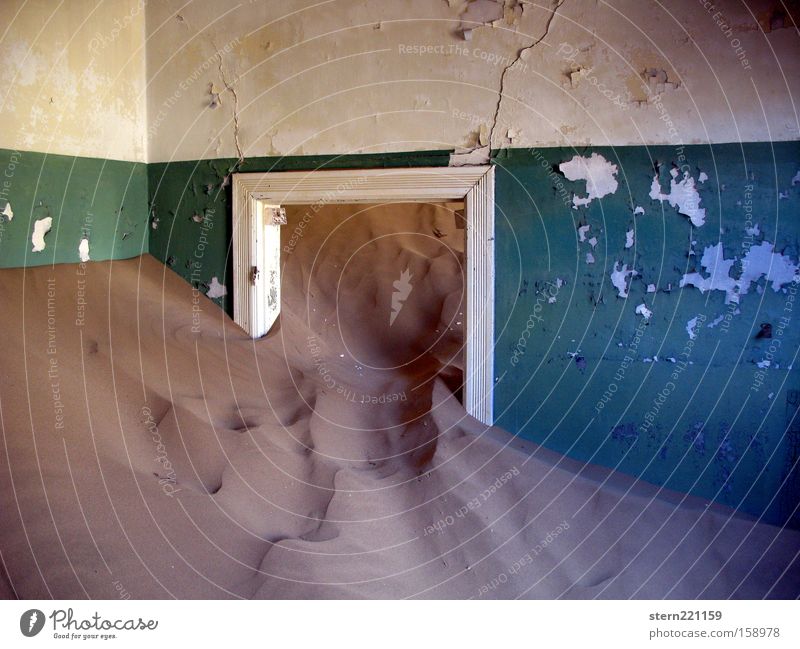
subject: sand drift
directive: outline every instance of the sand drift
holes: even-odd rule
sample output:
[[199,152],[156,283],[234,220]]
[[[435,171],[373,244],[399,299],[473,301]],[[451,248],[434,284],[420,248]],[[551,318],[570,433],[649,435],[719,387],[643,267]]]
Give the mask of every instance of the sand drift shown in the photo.
[[[215,304],[149,255],[130,260],[0,271],[2,345],[0,349],[0,549],[3,571],[0,588],[6,597],[33,598],[659,598],[796,597],[800,592],[800,534],[749,521],[721,507],[653,487],[600,468],[583,465],[483,426],[467,415],[456,397],[463,357],[463,230],[453,212],[441,206],[324,207],[313,215],[284,256],[283,303],[278,327],[264,339],[252,342]],[[288,231],[304,217],[303,207],[290,210]]]

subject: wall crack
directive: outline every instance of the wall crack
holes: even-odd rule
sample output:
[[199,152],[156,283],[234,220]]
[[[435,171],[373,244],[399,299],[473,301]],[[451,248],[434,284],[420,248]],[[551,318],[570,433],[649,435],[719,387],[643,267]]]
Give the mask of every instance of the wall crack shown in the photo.
[[537,46],[549,35],[552,24],[559,10],[566,0],[559,0],[552,4],[551,14],[546,22],[543,34],[529,45],[521,48],[514,59],[502,70],[500,77],[497,102],[489,131],[486,145],[482,146],[480,142],[474,147],[465,151],[458,151],[450,156],[450,166],[462,166],[486,164],[491,158],[491,149],[494,135],[501,112],[503,95],[505,88],[506,77],[508,73],[521,59],[525,53],[532,50]]
[[243,150],[241,146],[240,137],[239,104],[238,95],[234,86],[228,79],[224,69],[222,52],[215,44],[213,40],[210,41],[217,55],[219,76],[225,91],[229,92],[233,100],[232,114],[234,141],[237,152],[238,159],[231,172],[235,172],[241,165],[244,160]]

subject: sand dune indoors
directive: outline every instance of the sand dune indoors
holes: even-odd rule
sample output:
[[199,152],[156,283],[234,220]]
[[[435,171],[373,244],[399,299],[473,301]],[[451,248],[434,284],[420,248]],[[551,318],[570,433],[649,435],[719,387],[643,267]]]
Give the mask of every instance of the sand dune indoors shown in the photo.
[[[800,533],[748,521],[721,507],[673,493],[521,443],[468,417],[452,391],[459,378],[463,340],[463,234],[453,213],[438,205],[323,207],[285,258],[280,326],[263,340],[252,341],[214,304],[149,255],[130,260],[1,270],[0,422],[3,436],[0,466],[0,539],[6,596],[25,598],[338,598],[461,598],[796,597],[800,588]],[[405,271],[412,288],[393,306],[393,294]],[[303,215],[299,206],[289,213],[290,223]],[[193,323],[193,300],[202,307]]]

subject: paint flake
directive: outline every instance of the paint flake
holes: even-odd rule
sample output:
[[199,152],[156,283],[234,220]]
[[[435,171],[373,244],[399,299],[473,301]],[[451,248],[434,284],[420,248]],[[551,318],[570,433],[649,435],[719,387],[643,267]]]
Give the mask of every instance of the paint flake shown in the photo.
[[633,214],[636,215],[645,214],[645,209],[641,206],[636,206],[634,209]]
[[90,261],[89,246],[89,239],[85,237],[81,239],[78,250],[80,261],[84,263]]
[[33,245],[32,252],[40,252],[45,249],[46,245],[44,237],[50,230],[52,226],[52,217],[48,217],[34,221],[34,228],[31,241]]
[[5,206],[1,214],[7,218],[5,219],[9,222],[13,220],[14,214],[9,200]]
[[587,264],[593,264],[595,263],[595,259],[594,255],[590,252],[587,252],[586,255],[585,259]]
[[628,285],[627,281],[629,276],[631,277],[636,275],[638,272],[633,269],[628,269],[627,264],[623,264],[621,268],[619,268],[619,262],[615,262],[614,269],[610,275],[612,284],[618,291],[618,297],[624,298],[628,298]]
[[490,147],[488,146],[479,147],[472,149],[458,149],[453,153],[450,154],[449,161],[449,166],[454,167],[488,164],[490,156]]
[[627,249],[633,247],[634,243],[634,230],[631,229],[626,232],[626,239],[625,248]]
[[700,265],[712,274],[708,277],[704,277],[698,272],[685,274],[681,279],[679,286],[682,288],[686,286],[694,286],[704,293],[710,290],[720,290],[726,293],[726,303],[739,303],[738,283],[728,274],[736,259],[725,259],[722,242],[705,248]]
[[742,273],[738,282],[740,295],[748,292],[751,282],[756,282],[763,276],[767,281],[772,282],[772,288],[774,292],[779,292],[783,285],[788,284],[796,280],[800,267],[792,262],[790,257],[774,252],[774,244],[764,241],[758,246],[751,246],[742,261]]
[[686,327],[686,332],[688,333],[690,340],[695,340],[697,337],[696,329],[698,325],[698,317],[694,317],[687,322]]
[[218,278],[215,276],[213,276],[209,288],[206,294],[209,298],[214,299],[220,298],[227,295],[227,290],[226,286],[219,283]]
[[591,227],[589,224],[582,226],[578,227],[578,229],[579,241],[582,242],[586,241],[586,235],[589,231]]
[[573,195],[573,209],[587,205],[594,199],[598,199],[615,192],[619,186],[615,177],[618,171],[617,166],[609,162],[600,154],[594,153],[588,158],[575,155],[570,161],[561,163],[559,169],[567,179],[572,181],[585,180],[587,196],[580,198],[577,194]]
[[649,320],[652,315],[652,310],[648,309],[646,305],[643,303],[636,307],[635,312],[639,315],[643,316],[644,320]]
[[676,208],[680,214],[687,216],[695,227],[701,227],[705,222],[705,208],[699,207],[701,199],[695,185],[695,180],[685,171],[681,181],[677,182],[678,171],[674,167],[670,172],[671,177],[670,184],[670,192],[666,194],[662,192],[658,174],[657,172],[653,178],[649,195],[651,199],[662,202],[666,200],[672,207]]

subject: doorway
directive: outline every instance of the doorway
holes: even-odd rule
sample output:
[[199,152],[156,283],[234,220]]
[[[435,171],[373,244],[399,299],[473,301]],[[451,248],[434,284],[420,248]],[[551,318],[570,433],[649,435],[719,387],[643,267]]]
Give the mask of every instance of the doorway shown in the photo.
[[[235,174],[233,182],[233,226],[234,320],[255,339],[265,335],[276,320],[280,311],[281,228],[285,228],[284,210],[287,206],[298,205],[322,208],[334,204],[444,203],[463,202],[463,220],[465,235],[466,308],[464,314],[464,405],[468,413],[486,425],[493,424],[492,396],[494,356],[494,171],[492,167],[483,167],[349,170],[294,172],[272,172]],[[406,290],[400,275],[401,294]]]

